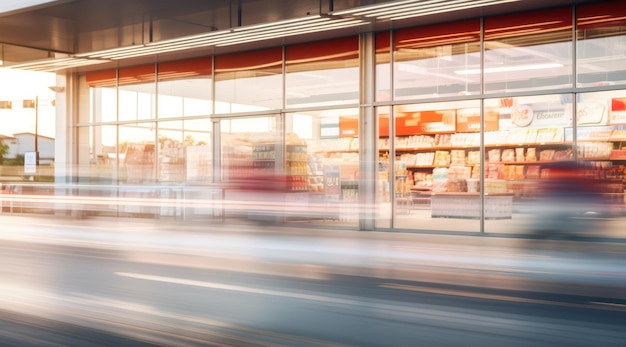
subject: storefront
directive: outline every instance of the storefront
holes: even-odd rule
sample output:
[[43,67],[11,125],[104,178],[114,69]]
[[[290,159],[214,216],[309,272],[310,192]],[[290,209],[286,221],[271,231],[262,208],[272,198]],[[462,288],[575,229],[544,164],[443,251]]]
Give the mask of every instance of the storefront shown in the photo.
[[[286,176],[293,199],[315,206],[321,202],[338,212],[332,220],[363,229],[453,230],[471,232],[513,230],[526,227],[533,218],[532,207],[541,180],[551,175],[546,166],[557,161],[573,160],[585,163],[585,174],[606,183],[606,193],[623,205],[626,144],[626,5],[618,0],[400,29],[243,52],[79,74],[79,118],[73,126],[78,137],[77,177],[83,182],[95,181],[121,185],[167,183],[195,186],[219,184],[269,172]],[[313,222],[330,223],[326,218],[313,218]]]

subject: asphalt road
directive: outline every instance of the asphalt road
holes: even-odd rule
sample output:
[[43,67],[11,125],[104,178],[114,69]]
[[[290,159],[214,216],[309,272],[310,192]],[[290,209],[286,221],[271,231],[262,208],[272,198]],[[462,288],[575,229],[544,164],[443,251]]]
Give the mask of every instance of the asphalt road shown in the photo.
[[0,237],[0,309],[0,345],[43,346],[139,346],[146,345],[193,346],[623,346],[626,339],[626,259],[623,245],[573,242],[564,243],[476,237],[397,234],[279,228],[261,229],[243,225],[223,225],[213,228],[160,223],[114,221],[108,220],[75,222],[0,216],[2,230]]

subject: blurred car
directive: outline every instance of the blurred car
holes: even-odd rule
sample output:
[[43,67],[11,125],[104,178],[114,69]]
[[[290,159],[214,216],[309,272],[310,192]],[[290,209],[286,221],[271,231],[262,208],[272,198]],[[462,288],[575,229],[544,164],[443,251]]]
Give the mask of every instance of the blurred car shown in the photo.
[[566,238],[578,236],[582,234],[592,235],[594,229],[600,227],[603,218],[607,217],[609,210],[603,195],[603,183],[594,177],[584,164],[574,161],[561,161],[542,166],[542,177],[539,181],[538,188],[538,198],[532,211],[533,216],[530,228],[537,236],[553,236],[561,238]]

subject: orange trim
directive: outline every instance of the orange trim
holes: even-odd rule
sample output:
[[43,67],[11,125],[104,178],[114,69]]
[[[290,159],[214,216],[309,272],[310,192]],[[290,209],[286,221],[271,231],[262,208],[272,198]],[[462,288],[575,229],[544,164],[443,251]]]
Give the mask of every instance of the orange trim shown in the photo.
[[273,49],[268,49],[223,55],[215,57],[215,73],[241,71],[259,70],[269,68],[280,68],[282,65],[282,48],[271,48]]
[[155,65],[144,65],[142,66],[137,66],[125,68],[119,70],[119,85],[125,85],[150,82],[155,82],[156,72]]
[[610,1],[594,4],[580,5],[577,9],[577,29],[587,29],[607,27],[622,27],[626,26],[626,2],[620,0],[618,1]]
[[526,12],[494,17],[485,18],[484,23],[484,39],[487,41],[507,37],[513,37],[523,35],[528,35],[530,31],[541,32],[563,30],[571,30],[572,26],[572,10],[568,7],[546,10],[532,12]]
[[387,53],[390,51],[391,39],[391,33],[389,32],[382,32],[377,34],[376,35],[376,52],[379,53]]
[[286,65],[311,62],[330,61],[339,61],[358,58],[359,48],[358,37],[349,37],[338,39],[314,42],[290,46],[286,48]]
[[394,37],[395,49],[404,48],[410,48],[431,47],[443,44],[455,44],[473,42],[479,42],[480,38],[480,22],[476,20],[460,22],[410,28],[397,30]]
[[200,58],[184,60],[160,63],[157,66],[158,71],[157,75],[159,81],[192,77],[197,76],[210,76],[212,72],[212,57],[202,57]]
[[114,87],[116,84],[116,70],[106,70],[100,71],[90,72],[86,74],[86,82],[89,87]]

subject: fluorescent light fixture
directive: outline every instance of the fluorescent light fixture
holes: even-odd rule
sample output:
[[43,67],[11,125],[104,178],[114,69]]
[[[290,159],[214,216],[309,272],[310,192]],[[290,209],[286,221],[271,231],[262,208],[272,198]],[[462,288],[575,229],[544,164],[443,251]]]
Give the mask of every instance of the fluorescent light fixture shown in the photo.
[[110,62],[105,60],[96,60],[80,59],[72,57],[65,57],[67,58],[41,60],[20,64],[11,65],[6,67],[13,69],[18,69],[36,71],[44,71],[51,72],[75,67],[92,65]]
[[340,28],[353,27],[370,23],[364,19],[350,17],[346,18],[322,15],[309,15],[309,16],[279,21],[232,28],[228,29],[138,45],[129,46],[78,54],[69,57],[44,60],[14,65],[10,67],[15,68],[42,71],[54,71],[69,68],[104,63],[123,59],[204,47],[233,45],[310,33],[326,31]]
[[[557,63],[542,63],[544,64],[521,65],[506,66],[486,68],[484,69],[484,73],[512,72],[515,71],[526,71],[543,69],[556,68],[563,67],[563,64]],[[462,75],[467,75],[480,74],[481,70],[479,69],[468,69],[466,70],[458,70],[454,71],[455,74]]]
[[403,1],[395,1],[350,9],[342,11],[331,12],[333,15],[340,16],[365,17],[394,21],[395,20],[407,19],[434,14],[487,6],[518,1],[521,0],[405,0]]
[[369,23],[361,19],[332,17],[315,15],[268,23],[238,27],[225,30],[155,42],[142,45],[125,47],[76,55],[76,57],[94,59],[105,59],[116,60],[160,53],[212,46],[223,46],[246,43],[281,37],[285,37],[308,33],[318,32],[367,24]]

